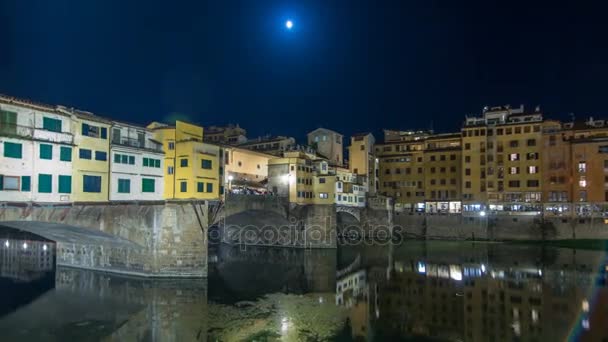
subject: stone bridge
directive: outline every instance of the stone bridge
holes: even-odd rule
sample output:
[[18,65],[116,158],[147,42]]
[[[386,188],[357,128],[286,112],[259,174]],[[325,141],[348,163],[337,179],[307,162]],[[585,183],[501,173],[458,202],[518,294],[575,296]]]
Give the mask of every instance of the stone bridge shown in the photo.
[[219,229],[219,233],[223,242],[231,244],[242,244],[262,246],[294,247],[299,248],[336,248],[336,213],[334,205],[300,205],[293,203],[288,203],[286,198],[275,196],[242,195],[228,194],[222,207],[214,216],[214,223]]
[[80,204],[57,206],[19,205],[0,204],[0,238],[7,238],[25,232],[56,242],[56,265],[150,277],[207,277],[207,230],[209,219],[209,208],[214,206],[208,202],[166,202],[104,204]]

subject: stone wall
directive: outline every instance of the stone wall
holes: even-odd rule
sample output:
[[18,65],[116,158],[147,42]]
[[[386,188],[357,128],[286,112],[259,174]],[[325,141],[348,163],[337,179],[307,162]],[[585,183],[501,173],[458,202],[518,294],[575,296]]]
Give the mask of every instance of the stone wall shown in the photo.
[[[2,221],[10,221],[14,227],[14,222],[25,221],[60,224],[60,226],[39,227],[34,233],[44,237],[53,236],[52,240],[57,241],[57,261],[59,265],[145,276],[166,277],[205,277],[207,273],[207,236],[208,205],[204,202],[177,202],[173,203],[76,205],[67,207],[37,206],[0,208],[0,226]],[[77,235],[70,235],[69,239],[48,230],[62,228],[73,230],[80,229]],[[116,241],[95,238],[95,232],[117,237]]]

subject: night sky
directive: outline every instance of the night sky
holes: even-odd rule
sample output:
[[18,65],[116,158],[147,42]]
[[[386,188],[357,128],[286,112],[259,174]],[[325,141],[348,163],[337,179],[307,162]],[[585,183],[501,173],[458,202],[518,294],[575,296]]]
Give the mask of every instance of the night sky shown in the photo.
[[[470,2],[325,0],[319,1],[224,0],[206,1],[124,1],[0,0],[0,93],[52,104],[61,104],[87,110],[103,116],[142,124],[178,115],[203,125],[237,123],[249,130],[249,138],[264,134],[291,135],[303,140],[306,132],[322,125],[347,135],[362,131],[381,132],[381,128],[408,129],[434,129],[441,132],[458,130],[466,114],[479,114],[483,105],[526,104],[530,109],[539,104],[548,116],[567,120],[572,112],[578,117],[605,117],[608,79],[608,24],[606,8],[583,7],[574,0],[567,6],[552,2],[505,2],[499,7],[491,1]],[[292,18],[295,27],[289,32],[283,23]]]

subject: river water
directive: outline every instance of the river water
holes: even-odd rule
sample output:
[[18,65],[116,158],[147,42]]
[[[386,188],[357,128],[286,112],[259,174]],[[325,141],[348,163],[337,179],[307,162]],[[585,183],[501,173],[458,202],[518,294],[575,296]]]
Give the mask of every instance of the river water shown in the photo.
[[65,268],[54,269],[54,245],[41,241],[11,240],[0,244],[0,341],[367,341],[431,340],[462,341],[554,341],[567,340],[600,341],[608,339],[608,292],[606,286],[607,259],[604,251],[545,247],[534,245],[492,244],[488,243],[407,241],[399,245],[386,244],[343,246],[336,250],[301,250],[216,246],[210,252],[209,279],[155,280],[133,278]]

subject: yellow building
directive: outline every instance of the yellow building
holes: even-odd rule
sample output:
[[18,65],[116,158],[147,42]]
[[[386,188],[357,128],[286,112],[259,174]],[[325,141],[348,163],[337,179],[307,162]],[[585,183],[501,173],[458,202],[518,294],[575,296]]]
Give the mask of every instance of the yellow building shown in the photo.
[[72,111],[74,128],[73,126],[75,148],[73,158],[72,190],[74,202],[104,202],[109,201],[109,152],[110,148],[109,137],[109,130],[111,126],[111,122],[87,112],[77,111]]
[[425,186],[424,157],[425,139],[432,133],[428,132],[414,132],[406,131],[398,133],[394,131],[385,130],[385,143],[381,144],[375,145],[375,153],[379,160],[379,190],[380,194],[394,198],[396,210],[423,211],[425,198]]
[[425,165],[424,185],[426,202],[425,206],[427,212],[459,213],[461,210],[461,172],[462,168],[461,153],[461,138],[459,133],[449,133],[447,134],[437,134],[427,137],[425,143],[424,157]]
[[336,176],[335,169],[329,167],[327,160],[319,158],[314,155],[297,151],[292,152],[286,152],[282,158],[275,158],[268,161],[268,190],[279,196],[289,197],[289,202],[300,204],[334,204],[335,198]]
[[165,154],[165,180],[164,199],[218,199],[223,191],[220,172],[220,148],[216,145],[207,144],[203,142],[203,128],[199,126],[180,121],[176,121],[175,127],[155,122],[151,123],[148,128],[153,130],[155,139],[162,143]]
[[374,152],[375,138],[371,133],[361,133],[351,136],[351,143],[348,148],[349,156],[349,168],[351,172],[361,176],[365,176],[370,195],[375,194],[378,189],[378,166],[379,162],[376,157]]
[[467,118],[465,125],[462,130],[462,165],[463,169],[462,178],[463,206],[465,211],[482,211],[488,205],[490,210],[523,211],[540,211],[541,191],[541,151],[543,118],[541,112],[524,113],[523,106],[514,109],[506,106],[485,109],[482,117]]

